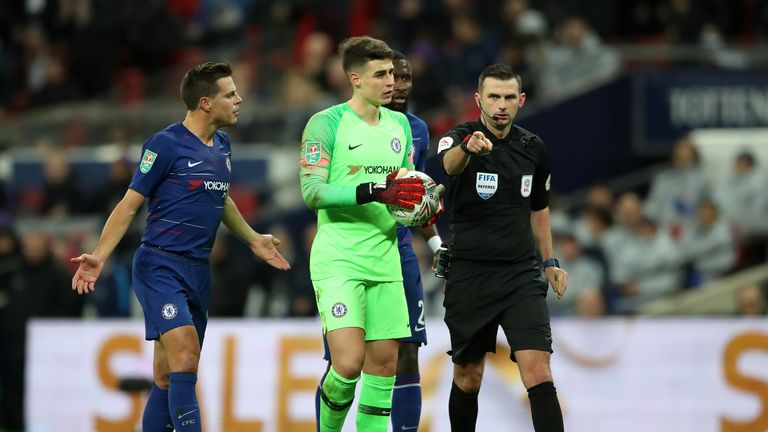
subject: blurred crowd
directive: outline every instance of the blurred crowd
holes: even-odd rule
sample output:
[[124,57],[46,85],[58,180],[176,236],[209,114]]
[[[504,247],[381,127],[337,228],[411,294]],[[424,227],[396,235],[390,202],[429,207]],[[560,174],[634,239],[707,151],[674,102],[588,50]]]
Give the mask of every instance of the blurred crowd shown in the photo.
[[[766,262],[768,246],[768,173],[758,165],[755,155],[747,149],[740,152],[726,169],[715,178],[709,178],[703,173],[697,148],[686,135],[676,143],[669,166],[654,175],[644,193],[633,190],[616,193],[604,185],[592,186],[582,207],[570,212],[555,208],[553,215],[553,234],[556,254],[569,273],[569,294],[561,301],[552,300],[549,305],[555,313],[597,316],[609,313],[636,313],[650,302],[695,288],[738,270]],[[748,294],[740,295],[738,314],[765,313],[765,287],[749,284]]]
[[[413,109],[428,120],[435,136],[459,118],[477,114],[469,97],[483,66],[496,62],[511,64],[520,72],[530,103],[553,101],[610,79],[624,67],[638,66],[622,59],[613,46],[637,44],[697,46],[717,51],[725,62],[740,63],[723,50],[726,43],[755,44],[768,35],[768,7],[765,2],[716,0],[649,0],[580,2],[575,0],[441,0],[357,0],[288,0],[268,3],[251,0],[149,0],[136,7],[134,2],[106,0],[13,0],[0,3],[0,117],[8,121],[36,108],[99,98],[115,106],[128,107],[159,98],[176,100],[178,76],[186,68],[207,58],[232,61],[240,93],[259,115],[245,116],[238,132],[252,141],[293,142],[309,113],[347,97],[349,89],[335,52],[338,41],[350,35],[369,34],[383,39],[410,57],[416,86],[412,98]],[[97,131],[76,133],[78,125],[70,125],[66,145],[96,144],[104,140]],[[664,64],[663,49],[651,61]]]

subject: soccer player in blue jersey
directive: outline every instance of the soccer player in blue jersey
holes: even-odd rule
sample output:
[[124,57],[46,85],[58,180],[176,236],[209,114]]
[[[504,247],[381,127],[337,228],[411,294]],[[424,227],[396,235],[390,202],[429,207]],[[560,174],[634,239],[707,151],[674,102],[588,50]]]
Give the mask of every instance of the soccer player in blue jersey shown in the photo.
[[[421,412],[421,391],[418,361],[418,350],[421,345],[426,345],[427,341],[424,317],[424,292],[420,274],[419,263],[411,245],[412,233],[410,228],[398,225],[397,230],[398,242],[412,334],[410,338],[401,339],[399,349],[391,416],[392,425],[394,431],[417,430]],[[429,144],[429,135],[426,123],[418,117],[407,111],[408,99],[412,89],[412,77],[410,63],[402,53],[395,51],[393,61],[395,83],[392,102],[386,106],[393,110],[405,113],[412,128],[415,169],[423,172],[425,168]],[[442,242],[434,223],[419,230],[433,253],[436,253]]]
[[[411,332],[412,336],[400,340],[396,370],[396,379],[392,397],[391,421],[394,431],[418,430],[422,403],[418,357],[419,347],[427,343],[424,315],[424,293],[418,259],[412,248],[412,232],[409,227],[398,225],[397,232],[403,279],[408,307]],[[403,53],[393,51],[394,87],[392,101],[385,107],[405,114],[411,127],[414,153],[414,165],[416,170],[424,172],[425,168],[429,144],[429,136],[427,124],[418,117],[407,111],[408,99],[412,89],[412,75],[409,61]],[[419,229],[433,253],[436,253],[442,242],[434,223]],[[319,416],[320,385],[316,393],[316,417]],[[325,342],[325,359],[330,362],[330,353]]]
[[72,280],[72,289],[81,294],[92,293],[105,262],[121,239],[144,202],[148,202],[148,217],[142,243],[134,256],[132,277],[134,289],[144,311],[146,339],[154,341],[153,386],[145,407],[142,423],[144,432],[201,432],[201,417],[195,389],[198,364],[206,326],[210,284],[209,256],[219,224],[223,222],[236,236],[249,245],[254,254],[276,268],[286,270],[291,267],[275,247],[281,243],[269,234],[259,234],[249,226],[228,194],[231,176],[231,149],[228,135],[218,128],[236,124],[242,99],[237,93],[230,66],[225,63],[209,63],[196,66],[187,72],[181,83],[181,96],[188,110],[183,122],[173,124],[151,137],[143,146],[140,164],[125,195],[109,216],[94,252],[71,259],[80,264]]

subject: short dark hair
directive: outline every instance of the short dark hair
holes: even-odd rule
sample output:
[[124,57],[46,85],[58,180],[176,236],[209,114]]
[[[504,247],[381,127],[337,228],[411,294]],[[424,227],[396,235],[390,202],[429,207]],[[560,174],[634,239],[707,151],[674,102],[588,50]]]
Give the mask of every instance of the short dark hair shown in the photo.
[[221,78],[231,76],[232,72],[231,66],[227,63],[215,62],[207,62],[194,67],[187,72],[182,80],[180,89],[182,99],[188,110],[193,111],[197,109],[200,98],[214,96],[220,90],[216,82]]
[[494,78],[505,81],[512,79],[516,79],[519,85],[519,90],[522,91],[522,81],[520,75],[516,73],[511,66],[504,64],[497,63],[486,67],[481,73],[478,80],[478,90],[481,94],[482,92],[483,85],[486,78]]
[[753,153],[749,150],[741,150],[737,155],[736,160],[739,161],[743,161],[747,163],[751,166],[755,166],[756,164],[756,159]]
[[587,204],[583,210],[583,214],[592,216],[603,224],[604,226],[609,227],[613,226],[614,223],[613,216],[610,210],[600,206],[593,204]]
[[368,36],[361,36],[348,38],[342,41],[339,46],[339,51],[342,57],[343,67],[344,71],[348,73],[353,69],[364,65],[370,61],[375,60],[389,60],[393,59],[393,52],[385,42]]
[[405,60],[407,63],[408,59],[407,56],[401,52],[396,50],[393,50],[392,53],[392,60]]

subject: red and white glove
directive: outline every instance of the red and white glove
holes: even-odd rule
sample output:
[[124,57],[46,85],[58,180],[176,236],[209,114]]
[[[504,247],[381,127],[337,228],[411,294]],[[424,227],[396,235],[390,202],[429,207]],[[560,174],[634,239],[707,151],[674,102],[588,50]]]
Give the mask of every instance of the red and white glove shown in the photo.
[[408,171],[404,168],[389,174],[385,179],[377,183],[363,183],[357,186],[356,195],[358,205],[366,204],[374,201],[399,207],[410,210],[422,201],[425,190],[422,180],[416,177],[408,178],[402,178]]

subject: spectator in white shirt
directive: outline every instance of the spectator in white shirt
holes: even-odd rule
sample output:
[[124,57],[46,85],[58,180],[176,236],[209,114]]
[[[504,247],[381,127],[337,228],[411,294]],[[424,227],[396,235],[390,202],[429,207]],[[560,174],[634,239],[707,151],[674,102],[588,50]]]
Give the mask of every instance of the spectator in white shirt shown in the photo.
[[698,204],[709,195],[708,185],[699,163],[699,154],[688,136],[679,139],[673,150],[671,167],[657,174],[652,180],[649,194],[645,204],[645,213],[656,221],[663,230],[667,230],[673,237],[677,238],[684,228],[695,219]]
[[584,293],[594,290],[602,292],[606,278],[604,269],[598,261],[584,254],[580,245],[572,233],[553,233],[555,253],[559,258],[560,265],[568,271],[568,295],[559,300],[554,296],[548,296],[547,300],[551,313],[556,314],[576,315],[577,311],[577,305],[579,300]]
[[768,188],[768,176],[757,168],[754,155],[749,152],[740,152],[734,162],[734,169],[732,173],[718,182],[715,188],[715,199],[725,217],[737,225],[742,236],[747,237],[757,234],[768,234]]
[[699,204],[696,223],[686,230],[679,244],[680,253],[684,261],[692,265],[693,274],[689,279],[689,286],[698,286],[724,274],[734,266],[736,258],[736,253],[734,240],[730,224],[719,216],[719,209],[713,201],[705,200]]
[[681,284],[682,268],[678,251],[676,246],[667,234],[657,229],[656,222],[644,216],[635,228],[631,236],[627,238],[616,255],[612,258],[610,272],[614,285],[618,290],[619,296],[615,304],[617,312],[635,312],[639,306],[645,303],[674,293],[679,290]]

